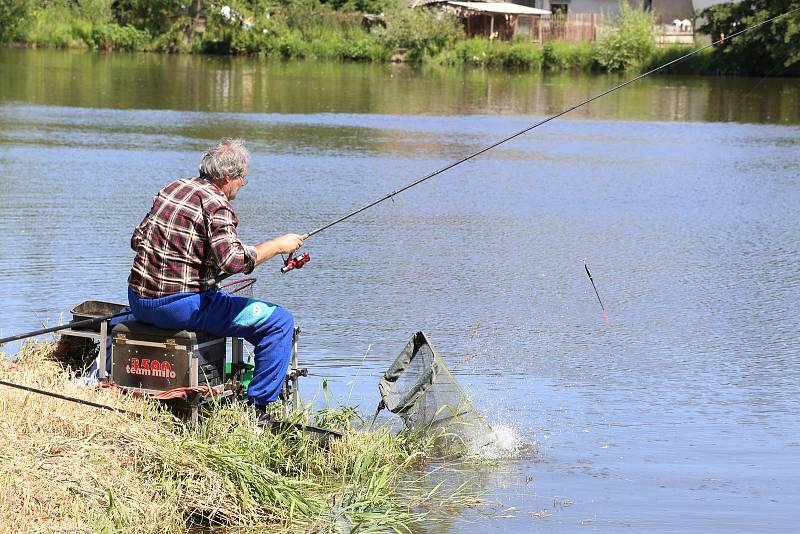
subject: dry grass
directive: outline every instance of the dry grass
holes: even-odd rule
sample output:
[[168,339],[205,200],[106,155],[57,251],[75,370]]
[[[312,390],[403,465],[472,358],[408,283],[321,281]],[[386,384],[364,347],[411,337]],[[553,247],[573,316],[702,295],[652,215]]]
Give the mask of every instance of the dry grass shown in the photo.
[[[122,510],[142,525],[159,525],[156,492],[143,473],[135,469],[136,456],[123,445],[124,430],[134,421],[128,416],[0,386],[0,486],[0,529],[19,532],[90,532],[96,527],[113,526]],[[58,364],[49,359],[55,347],[55,343],[24,345],[18,362],[20,370],[0,373],[5,380],[101,403],[144,414],[152,423],[160,417],[155,407],[141,400],[121,396],[110,390],[88,389],[73,384]]]
[[253,414],[236,405],[216,407],[198,428],[189,428],[151,401],[124,396],[111,389],[88,388],[74,384],[73,376],[50,358],[56,348],[54,343],[26,344],[18,356],[19,370],[6,362],[0,366],[0,379],[92,401],[143,415],[139,418],[0,386],[0,523],[0,531],[27,532],[184,532],[195,527],[232,532],[258,532],[266,530],[317,531],[408,531],[421,516],[411,511],[436,500],[435,492],[400,489],[402,475],[426,460],[419,440],[390,434],[386,429],[364,434],[347,429],[345,437],[327,447],[295,430],[280,434],[258,433]]

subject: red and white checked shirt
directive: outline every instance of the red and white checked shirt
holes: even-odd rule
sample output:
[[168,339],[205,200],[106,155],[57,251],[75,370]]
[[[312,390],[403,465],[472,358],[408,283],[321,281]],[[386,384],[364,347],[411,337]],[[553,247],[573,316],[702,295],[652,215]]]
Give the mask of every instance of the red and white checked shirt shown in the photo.
[[135,230],[131,239],[131,246],[136,254],[128,281],[130,289],[143,298],[158,298],[175,293],[204,291],[214,286],[219,272],[232,273],[250,273],[254,268],[257,254],[255,247],[243,245],[237,233],[238,219],[227,198],[217,186],[202,178],[189,178],[175,181],[166,186],[155,196],[152,208]]

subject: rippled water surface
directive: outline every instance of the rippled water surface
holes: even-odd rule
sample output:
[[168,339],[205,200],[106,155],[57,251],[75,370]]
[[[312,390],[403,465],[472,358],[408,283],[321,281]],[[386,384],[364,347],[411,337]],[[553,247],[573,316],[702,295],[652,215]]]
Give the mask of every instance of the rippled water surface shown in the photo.
[[[301,271],[282,276],[275,261],[258,268],[256,294],[294,310],[302,330],[301,359],[315,375],[303,386],[310,397],[324,376],[338,400],[371,412],[377,403],[377,379],[416,329],[425,331],[489,421],[532,446],[518,458],[462,471],[486,490],[487,507],[462,512],[430,530],[440,532],[649,532],[795,532],[800,518],[800,318],[800,81],[657,77],[625,89],[441,175],[307,241],[313,261]],[[360,65],[273,64],[244,59],[0,50],[0,334],[7,335],[55,323],[83,299],[123,300],[130,261],[129,238],[156,190],[170,180],[195,173],[202,149],[220,136],[244,136],[253,154],[249,183],[236,200],[244,239],[252,243],[287,231],[306,232],[467,154],[622,81],[615,77],[454,72]],[[587,260],[611,321],[607,325],[582,265]]]

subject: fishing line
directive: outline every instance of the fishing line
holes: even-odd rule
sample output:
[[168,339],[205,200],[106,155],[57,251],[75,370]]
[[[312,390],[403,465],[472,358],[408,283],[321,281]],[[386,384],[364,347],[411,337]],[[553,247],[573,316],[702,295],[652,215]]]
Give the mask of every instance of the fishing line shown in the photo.
[[[360,213],[397,195],[457,166],[489,151],[534,129],[626,86],[680,62],[698,53],[779,19],[800,11],[799,7],[785,13],[775,16],[706,45],[617,85],[590,98],[580,102],[554,115],[548,117],[493,143],[479,150],[430,173],[392,192],[346,214],[335,220],[305,234],[305,239],[322,232]],[[130,312],[121,312],[116,314],[73,322],[63,325],[0,339],[0,345],[9,342],[42,334],[79,326],[87,326],[105,320],[125,315]],[[117,408],[90,402],[7,382],[0,381],[0,384],[104,409],[137,415]],[[300,268],[309,258],[307,253],[302,256],[294,259],[295,263],[290,268],[282,271],[287,272],[293,268]],[[608,316],[587,266],[584,265],[601,306],[607,323]],[[228,278],[231,274],[222,274],[217,281]],[[291,254],[285,262],[286,266],[293,258]]]
[[778,15],[734,33],[668,62],[613,87],[577,104],[493,143],[471,154],[449,164],[359,208],[355,209],[335,220],[305,234],[304,238],[306,239],[348,219],[423,182],[474,158],[553,120],[641,79],[682,61],[702,51],[715,46],[747,32],[751,31],[779,19],[800,11],[799,7],[785,13]]

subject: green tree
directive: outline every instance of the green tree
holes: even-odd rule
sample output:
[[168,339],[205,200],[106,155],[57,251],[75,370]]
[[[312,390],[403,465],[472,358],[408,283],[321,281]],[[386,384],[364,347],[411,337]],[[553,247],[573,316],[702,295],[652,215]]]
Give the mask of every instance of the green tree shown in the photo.
[[377,14],[400,7],[407,7],[407,4],[397,0],[319,0],[320,3],[329,6],[335,10],[360,12]]
[[29,21],[32,12],[33,4],[33,0],[0,0],[0,42],[6,42],[21,39],[23,29]]
[[179,16],[187,14],[192,3],[190,0],[185,1],[177,0],[115,0],[111,7],[115,19],[122,26],[129,25],[141,30],[146,30],[153,35],[157,35],[166,32]]
[[[726,40],[715,49],[715,57],[718,69],[722,72],[752,75],[800,75],[800,10],[729,40]],[[736,3],[719,4],[703,10],[700,14],[709,21],[699,29],[716,41],[776,16],[800,9],[800,0],[743,0]]]

